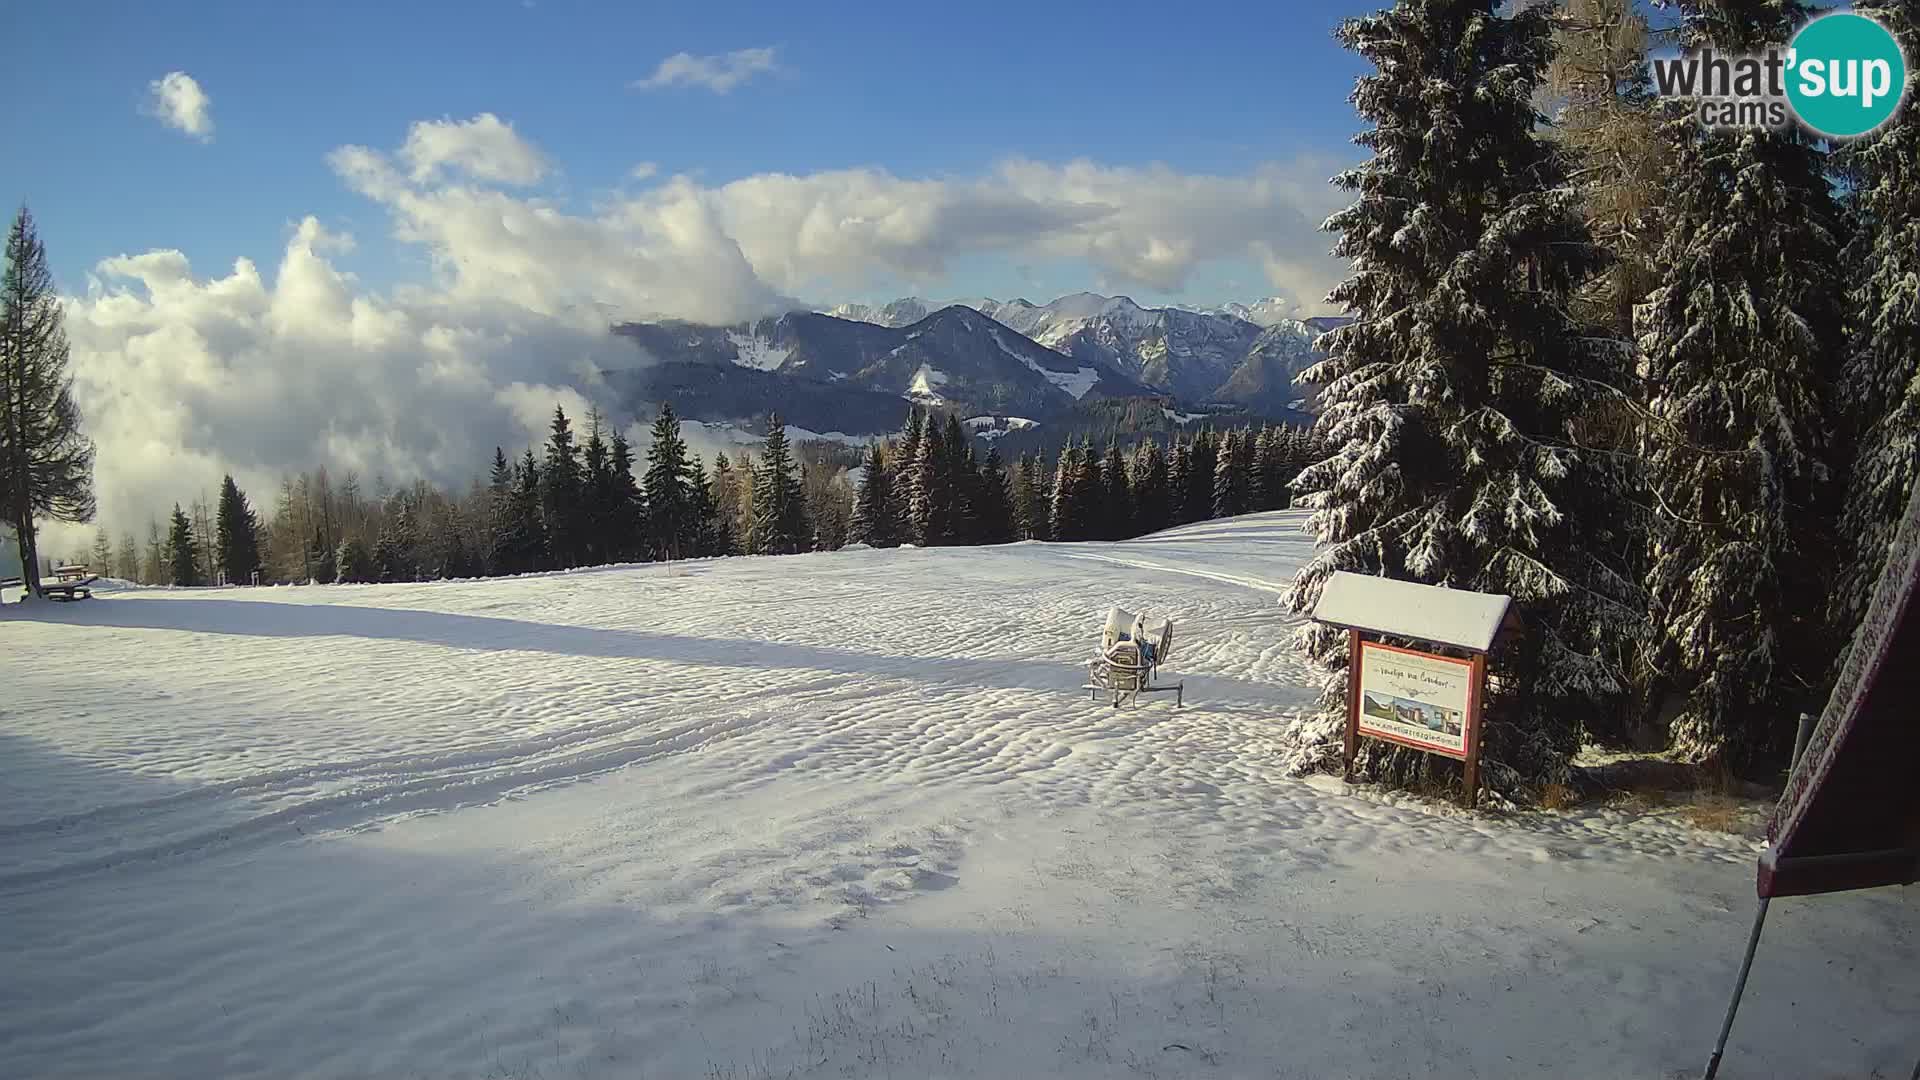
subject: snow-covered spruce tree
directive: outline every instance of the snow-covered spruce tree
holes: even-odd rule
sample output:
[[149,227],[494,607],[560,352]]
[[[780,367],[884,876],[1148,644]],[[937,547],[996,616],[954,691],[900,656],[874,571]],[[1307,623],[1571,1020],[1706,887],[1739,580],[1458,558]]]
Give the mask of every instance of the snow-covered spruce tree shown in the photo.
[[921,440],[924,435],[925,421],[918,408],[912,408],[899,437],[891,442],[887,455],[892,475],[892,494],[896,504],[896,518],[902,525],[901,539],[903,543],[917,543],[917,536],[912,527],[912,491],[916,477]]
[[[1657,285],[1636,312],[1636,326],[1652,386],[1648,478],[1659,510],[1675,519],[1657,534],[1647,581],[1656,612],[1657,652],[1673,700],[1672,745],[1692,760],[1720,759],[1739,772],[1785,757],[1791,748],[1796,712],[1818,709],[1837,644],[1824,633],[1836,491],[1829,474],[1829,410],[1841,332],[1837,215],[1820,149],[1797,129],[1704,131],[1689,113],[1675,107],[1661,125],[1672,168],[1659,211],[1665,238],[1655,262]],[[1717,4],[1688,7],[1683,27],[1690,44],[1711,43],[1718,52],[1737,56],[1787,41],[1804,10],[1786,3],[1736,9]]]
[[948,443],[942,430],[929,419],[926,429],[919,437],[909,493],[909,511],[910,533],[915,543],[924,548],[951,543],[953,496],[948,458]]
[[877,548],[896,547],[900,541],[897,501],[893,493],[893,478],[882,445],[877,441],[869,447],[856,497],[850,536],[852,541]]
[[1217,454],[1213,487],[1212,517],[1230,517],[1245,513],[1251,508],[1250,490],[1251,472],[1246,435],[1243,430],[1235,429],[1227,432],[1221,440]]
[[[1332,451],[1295,480],[1322,547],[1296,577],[1288,600],[1294,612],[1310,612],[1328,575],[1343,570],[1512,596],[1524,618],[1523,631],[1494,654],[1483,732],[1483,776],[1496,791],[1564,781],[1586,716],[1617,707],[1622,681],[1599,647],[1632,626],[1639,610],[1633,583],[1622,576],[1603,524],[1619,512],[1619,495],[1575,440],[1572,421],[1593,398],[1613,391],[1626,377],[1624,352],[1581,335],[1568,313],[1568,296],[1602,266],[1567,181],[1563,151],[1541,137],[1532,100],[1549,58],[1548,13],[1534,7],[1502,18],[1494,1],[1407,0],[1387,10],[1343,23],[1337,37],[1376,67],[1358,82],[1351,101],[1371,127],[1356,139],[1373,157],[1334,180],[1356,200],[1326,223],[1353,272],[1329,297],[1357,319],[1319,339],[1328,357],[1301,376],[1322,387],[1316,434]],[[1458,777],[1458,765],[1413,752],[1369,745],[1359,768],[1389,782]],[[1328,720],[1345,715],[1346,634],[1314,626],[1302,634],[1314,659],[1331,671],[1323,701]]]
[[341,541],[335,556],[336,570],[335,580],[340,583],[367,583],[373,580],[372,560],[370,553],[361,539],[356,535]]
[[170,568],[170,583],[179,586],[197,586],[203,584],[200,569],[198,548],[190,519],[177,502],[172,512],[170,533],[167,544],[167,557]]
[[1054,473],[1054,480],[1049,502],[1049,537],[1057,542],[1084,539],[1082,517],[1076,502],[1076,493],[1080,486],[1079,476],[1082,468],[1077,444],[1070,441],[1061,449]]
[[[249,585],[254,572],[261,569],[258,538],[259,520],[229,473],[223,477],[216,516],[217,549],[219,566],[228,584]],[[316,555],[326,547],[322,542]]]
[[754,512],[755,516],[756,554],[790,554],[809,550],[811,537],[800,478],[787,441],[784,422],[775,412],[768,418],[768,430],[756,476]]
[[1123,539],[1133,535],[1134,504],[1125,460],[1116,441],[1110,441],[1101,463],[1100,490],[1102,538],[1113,540]]
[[[1848,643],[1860,623],[1920,466],[1920,292],[1920,103],[1910,99],[1885,127],[1847,146],[1842,155],[1854,181],[1859,228],[1842,261],[1855,274],[1849,294],[1850,349],[1842,372],[1838,405],[1842,429],[1851,436],[1852,454],[1840,527],[1841,561],[1828,613],[1836,642]],[[1855,12],[1876,17],[1900,39],[1910,63],[1920,62],[1920,3],[1915,0],[1858,0]]]
[[651,431],[651,442],[646,455],[648,465],[642,483],[649,559],[668,560],[687,557],[691,551],[696,523],[687,446],[681,434],[681,425],[670,404],[663,403]]
[[562,408],[556,404],[541,474],[543,511],[550,550],[557,565],[564,568],[580,565],[585,555],[586,524],[582,470],[570,423]]
[[42,596],[35,522],[39,518],[78,523],[92,520],[96,508],[92,482],[94,444],[80,430],[80,413],[72,397],[68,342],[63,325],[63,311],[33,219],[23,206],[15,217],[6,240],[4,276],[0,276],[0,504],[0,515],[15,534],[28,596]]
[[1143,535],[1164,529],[1170,524],[1170,497],[1167,461],[1156,439],[1145,439],[1135,453],[1131,469],[1131,481],[1134,498],[1135,514],[1134,535]]
[[1047,539],[1048,510],[1041,484],[1040,466],[1034,455],[1030,452],[1022,454],[1014,471],[1012,483],[1012,501],[1016,539]]
[[1177,433],[1172,438],[1167,457],[1168,465],[1168,509],[1167,526],[1182,524],[1187,520],[1184,510],[1192,464],[1190,441]]

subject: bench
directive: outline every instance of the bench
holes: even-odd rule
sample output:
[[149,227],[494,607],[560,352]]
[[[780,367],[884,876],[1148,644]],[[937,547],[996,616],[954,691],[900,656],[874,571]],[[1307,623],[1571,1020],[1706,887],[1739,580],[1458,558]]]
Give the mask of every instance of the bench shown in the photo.
[[55,585],[43,586],[43,592],[47,599],[62,602],[87,599],[91,598],[91,591],[87,586],[98,580],[98,575],[90,575],[83,579],[73,580],[63,580]]
[[54,573],[57,581],[63,583],[86,578],[90,580],[96,579],[97,575],[89,575],[87,566],[83,564],[72,564],[54,567]]

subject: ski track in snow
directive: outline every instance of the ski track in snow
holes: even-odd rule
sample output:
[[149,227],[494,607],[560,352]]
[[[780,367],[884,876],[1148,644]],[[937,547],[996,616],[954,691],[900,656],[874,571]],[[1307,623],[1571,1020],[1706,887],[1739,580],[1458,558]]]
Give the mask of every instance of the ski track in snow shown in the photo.
[[[1289,738],[1316,695],[1276,595],[1309,550],[1296,512],[1203,523],[1124,543],[881,551],[611,568],[473,582],[246,590],[130,590],[73,606],[0,608],[0,653],[9,657],[0,744],[0,1076],[1540,1075],[1571,1053],[1597,1076],[1659,1076],[1688,1065],[1710,1037],[1751,904],[1752,842],[1618,809],[1492,818],[1283,769]],[[1776,1056],[1740,1075],[1898,1072],[1919,987],[1912,896],[1880,891],[1778,917],[1736,1035]],[[1173,664],[1189,703],[1114,710],[1079,691],[1092,638],[1111,603],[1177,621]]]

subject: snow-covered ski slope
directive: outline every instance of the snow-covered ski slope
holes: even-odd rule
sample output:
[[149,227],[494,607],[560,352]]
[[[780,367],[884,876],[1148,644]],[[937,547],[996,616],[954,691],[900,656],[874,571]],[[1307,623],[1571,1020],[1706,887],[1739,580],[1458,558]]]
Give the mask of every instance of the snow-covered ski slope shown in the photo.
[[[245,590],[124,590],[87,603],[0,608],[0,1075],[98,1077],[1461,1076],[1651,1077],[1696,1067],[1714,1031],[1751,910],[1752,842],[1618,811],[1478,819],[1287,770],[1312,689],[1276,595],[1309,550],[1296,513],[1206,523],[1127,543],[858,552],[607,569],[494,581]],[[1905,1075],[1920,998],[1920,906],[1908,892],[1776,904],[1725,1075],[1787,1077]],[[1161,701],[1117,711],[1078,693],[1084,657],[1109,604],[1174,616],[1188,708]]]

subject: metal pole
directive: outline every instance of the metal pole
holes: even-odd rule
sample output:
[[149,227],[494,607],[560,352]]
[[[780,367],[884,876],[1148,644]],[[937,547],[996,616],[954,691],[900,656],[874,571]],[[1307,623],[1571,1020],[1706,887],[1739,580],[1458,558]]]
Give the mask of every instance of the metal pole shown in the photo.
[[1702,1080],[1712,1080],[1716,1076],[1745,987],[1760,938],[1770,898],[1761,896],[1746,951],[1714,1050],[1703,1074]]
[[1790,770],[1798,765],[1804,753],[1816,720],[1815,716],[1803,712],[1799,716],[1796,740],[1790,764]]

